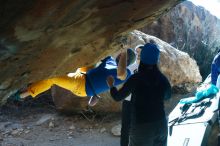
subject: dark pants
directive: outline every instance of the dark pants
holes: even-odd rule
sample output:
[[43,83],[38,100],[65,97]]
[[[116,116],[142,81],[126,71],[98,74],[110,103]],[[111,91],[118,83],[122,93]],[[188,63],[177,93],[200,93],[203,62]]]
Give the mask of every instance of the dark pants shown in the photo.
[[121,126],[122,124],[121,129],[121,137],[120,142],[121,146],[128,146],[129,141],[129,137],[130,121],[130,114],[131,110],[130,107],[131,109],[130,104],[131,104],[130,101],[124,100],[122,104],[122,121]]
[[131,131],[129,139],[129,146],[166,146],[167,144],[167,134],[168,132],[167,121],[165,118],[164,120],[156,121],[151,123],[147,123],[135,125],[131,125]]

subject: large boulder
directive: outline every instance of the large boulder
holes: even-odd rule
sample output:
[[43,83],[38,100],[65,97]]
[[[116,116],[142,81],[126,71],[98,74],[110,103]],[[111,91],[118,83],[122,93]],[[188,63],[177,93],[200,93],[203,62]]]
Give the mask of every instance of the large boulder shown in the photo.
[[161,52],[159,66],[161,70],[168,78],[173,86],[175,86],[186,83],[198,83],[202,81],[202,78],[197,64],[195,60],[188,55],[188,53],[178,50],[167,43],[156,37],[149,35],[146,34],[140,31],[134,30],[136,31],[131,32],[127,39],[129,40],[131,48],[132,47],[133,48],[139,44],[144,44],[148,42],[150,42],[150,40],[154,40],[159,47]]

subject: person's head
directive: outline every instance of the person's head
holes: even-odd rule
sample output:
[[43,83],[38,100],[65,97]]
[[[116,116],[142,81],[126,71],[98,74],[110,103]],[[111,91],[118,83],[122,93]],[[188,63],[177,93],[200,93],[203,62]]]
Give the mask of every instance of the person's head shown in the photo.
[[156,44],[149,43],[145,44],[142,48],[141,46],[140,61],[141,62],[146,65],[156,65],[158,63],[160,55],[160,51],[157,45]]
[[[140,57],[140,61],[138,69],[138,72],[148,72],[149,74],[149,71],[154,74],[154,71],[158,70],[158,68],[157,64],[159,60],[160,52],[156,44],[148,43],[143,46],[144,47],[139,47],[141,50]],[[153,74],[152,78],[154,76]]]
[[[127,66],[131,65],[131,64],[135,63],[136,59],[136,55],[134,51],[132,50],[134,49],[129,49],[131,48],[127,49]],[[116,57],[116,62],[118,63],[119,62],[120,54]]]

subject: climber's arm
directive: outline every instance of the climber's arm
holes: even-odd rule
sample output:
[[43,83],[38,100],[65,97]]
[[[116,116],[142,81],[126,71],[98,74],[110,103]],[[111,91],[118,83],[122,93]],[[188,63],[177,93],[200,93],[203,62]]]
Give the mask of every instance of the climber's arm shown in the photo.
[[118,66],[117,71],[117,78],[119,78],[121,80],[125,80],[127,76],[127,67],[126,69],[127,65],[127,50],[125,49],[123,49],[123,51],[120,55]]

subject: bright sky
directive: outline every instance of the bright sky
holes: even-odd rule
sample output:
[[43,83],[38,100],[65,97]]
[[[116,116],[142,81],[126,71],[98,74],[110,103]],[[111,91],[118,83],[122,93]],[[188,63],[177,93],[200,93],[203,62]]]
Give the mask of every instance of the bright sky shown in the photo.
[[209,11],[210,11],[210,13],[214,15],[220,19],[220,0],[188,0],[194,3],[196,5],[202,6]]

